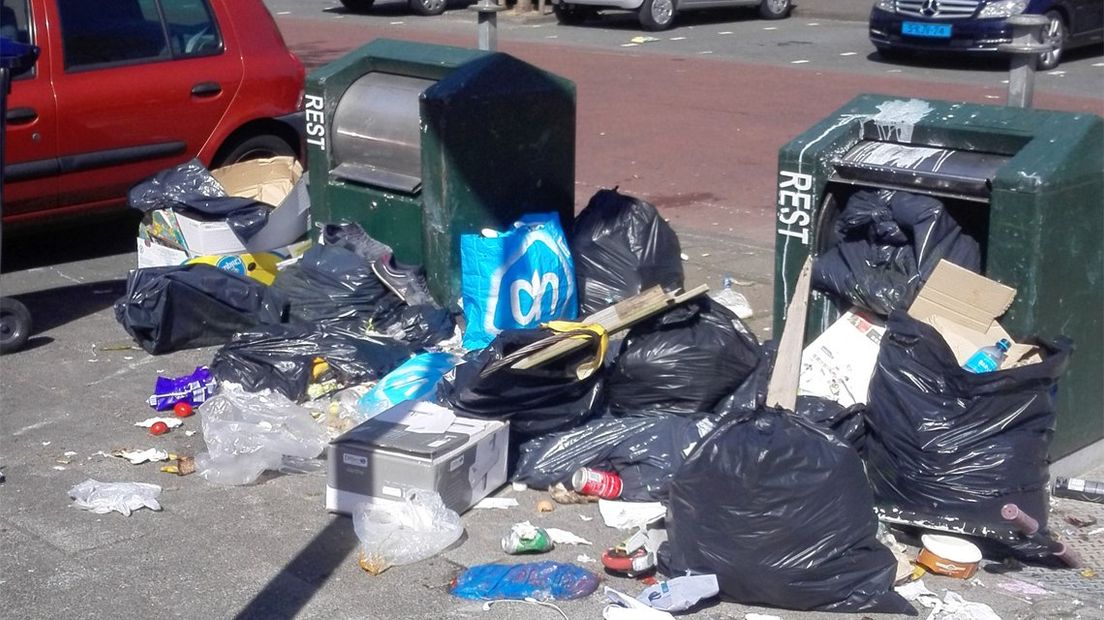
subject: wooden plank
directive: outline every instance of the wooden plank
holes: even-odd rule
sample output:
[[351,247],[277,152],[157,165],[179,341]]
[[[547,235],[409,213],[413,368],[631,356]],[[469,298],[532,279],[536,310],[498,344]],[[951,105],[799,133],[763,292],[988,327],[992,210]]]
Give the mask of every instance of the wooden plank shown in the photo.
[[769,382],[766,402],[768,406],[783,408],[791,412],[795,410],[798,387],[810,288],[812,258],[808,256],[801,270],[794,291],[794,295],[787,309],[786,320],[782,335],[780,339],[774,368]]
[[[667,293],[657,286],[599,311],[578,321],[585,324],[599,324],[610,334],[627,329],[647,318],[674,306],[705,293],[709,290],[708,285],[701,285],[689,291],[678,293]],[[523,370],[535,367],[567,354],[587,345],[587,341],[582,339],[568,339],[558,341],[539,351],[522,358],[513,364],[512,368]]]

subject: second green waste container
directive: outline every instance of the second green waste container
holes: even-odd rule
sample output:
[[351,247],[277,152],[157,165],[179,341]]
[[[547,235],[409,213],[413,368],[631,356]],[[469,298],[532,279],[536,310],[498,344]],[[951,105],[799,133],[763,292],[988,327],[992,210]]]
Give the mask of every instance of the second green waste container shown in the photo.
[[425,266],[430,291],[438,301],[447,305],[459,299],[459,235],[488,228],[502,230],[526,213],[556,212],[569,232],[574,214],[575,92],[573,83],[503,53],[379,38],[312,72],[307,79],[305,108],[313,221],[318,222],[354,221],[361,224],[369,235],[391,245],[399,262]]
[[[824,252],[841,209],[855,190],[883,188],[937,196],[963,229],[981,243],[983,275],[1017,289],[1017,297],[1000,322],[1013,336],[1072,337],[1076,350],[1060,388],[1058,422],[1051,453],[1057,459],[1104,437],[1104,131],[1104,120],[1093,114],[868,95],[859,96],[783,147],[780,151],[776,211],[774,330],[779,334],[799,270],[806,257]],[[806,337],[811,339],[829,326],[845,308],[840,302],[820,293],[813,293]]]

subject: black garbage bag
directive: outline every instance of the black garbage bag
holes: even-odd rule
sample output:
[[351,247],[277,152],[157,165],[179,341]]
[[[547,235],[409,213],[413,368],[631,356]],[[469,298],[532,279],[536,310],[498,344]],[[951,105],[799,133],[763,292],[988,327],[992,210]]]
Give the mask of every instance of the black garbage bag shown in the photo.
[[114,305],[116,321],[149,353],[157,354],[224,343],[235,333],[263,325],[280,323],[287,320],[288,302],[282,294],[252,279],[227,272],[206,264],[195,264],[183,266],[139,269],[128,274],[127,291]]
[[[833,432],[836,437],[855,448],[860,455],[864,455],[866,405],[860,404],[845,407],[832,400],[814,396],[798,395],[794,412],[800,417],[815,423]],[[749,414],[765,406],[767,390],[777,351],[777,343],[772,340],[762,344],[763,358],[755,370],[742,385],[719,402],[713,411],[722,419]]]
[[595,372],[581,380],[574,371],[581,363],[594,358],[598,347],[597,342],[543,365],[527,370],[517,370],[504,365],[493,371],[491,366],[522,348],[552,334],[549,329],[504,330],[486,348],[479,351],[472,360],[457,367],[454,380],[441,380],[438,389],[438,398],[454,409],[457,414],[470,417],[510,420],[511,437],[523,439],[574,427],[602,409],[604,396],[602,372]]
[[897,308],[907,309],[940,260],[944,259],[975,272],[980,270],[981,256],[978,240],[965,233],[939,200],[930,196],[890,190],[863,190],[855,193],[849,198],[837,222],[838,243],[828,248],[814,263],[811,280],[813,288],[829,293],[837,298],[868,309],[884,317]]
[[518,446],[518,458],[511,479],[534,488],[546,488],[557,483],[566,483],[580,466],[615,471],[622,477],[623,489],[620,499],[627,501],[665,501],[670,479],[693,447],[714,426],[709,420],[695,421],[683,417],[663,415],[631,415],[619,417],[600,417],[571,430],[534,437]]
[[415,306],[403,306],[393,318],[382,327],[381,332],[389,336],[401,340],[415,348],[424,348],[448,339],[454,335],[455,327],[455,322],[451,313],[445,309],[427,304]]
[[756,339],[736,315],[704,295],[631,328],[623,343],[620,354],[612,366],[607,381],[610,408],[615,411],[658,411],[685,415],[710,412],[719,401],[740,386],[759,364],[762,354]]
[[322,358],[329,366],[331,375],[341,386],[378,380],[409,358],[412,352],[405,344],[391,339],[368,336],[347,325],[335,324],[321,324],[316,326],[292,325],[269,326],[237,334],[215,354],[210,369],[215,379],[241,384],[247,391],[274,390],[295,401],[305,401],[316,358]]
[[659,570],[672,577],[687,573],[716,574],[722,595],[737,602],[806,611],[916,613],[909,604],[892,590],[897,565],[892,553],[878,542],[873,500],[860,459],[855,451],[821,428],[782,410],[766,408],[726,423],[705,437],[681,466],[671,482],[666,522],[669,540],[659,550]]
[[272,206],[252,199],[230,196],[219,182],[199,160],[194,159],[174,167],[164,170],[132,187],[128,193],[129,206],[144,212],[162,209],[182,210],[205,219],[225,220],[234,234],[244,243],[265,227]]
[[990,373],[974,374],[961,368],[940,334],[932,327],[899,311],[890,316],[871,385],[867,416],[867,468],[878,506],[937,519],[956,518],[975,529],[1008,529],[1000,514],[1003,505],[1011,502],[1046,526],[1047,513],[1048,451],[1056,420],[1056,383],[1068,365],[1072,346],[1068,340],[1041,344],[1046,354],[1042,362]]
[[575,220],[571,243],[579,291],[580,315],[587,315],[659,284],[667,291],[683,287],[683,271],[680,245],[676,234],[651,204],[628,195],[620,194],[616,188],[599,190]]
[[396,320],[403,304],[401,300],[387,289],[374,274],[368,261],[351,250],[339,246],[315,245],[308,250],[297,263],[278,273],[272,287],[284,293],[291,303],[290,314],[291,321],[309,324],[343,322],[354,320],[372,323],[373,328],[378,330]]

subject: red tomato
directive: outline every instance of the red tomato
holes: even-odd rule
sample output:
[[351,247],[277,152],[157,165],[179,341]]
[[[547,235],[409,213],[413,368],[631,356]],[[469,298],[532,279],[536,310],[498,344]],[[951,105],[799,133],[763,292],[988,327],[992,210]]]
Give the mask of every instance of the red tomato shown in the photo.
[[151,434],[156,435],[161,435],[166,433],[170,430],[168,426],[165,422],[159,421],[152,424],[149,430]]
[[175,404],[173,408],[174,414],[178,417],[182,418],[191,416],[194,412],[192,407],[187,401],[180,401]]

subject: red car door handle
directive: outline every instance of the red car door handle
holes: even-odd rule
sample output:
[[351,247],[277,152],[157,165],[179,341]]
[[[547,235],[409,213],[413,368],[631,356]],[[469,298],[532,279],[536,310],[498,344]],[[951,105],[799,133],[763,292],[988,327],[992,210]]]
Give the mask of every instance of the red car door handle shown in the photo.
[[191,92],[192,96],[203,97],[213,96],[221,93],[221,87],[219,83],[215,82],[201,82],[192,87]]
[[28,123],[38,118],[36,110],[30,107],[16,107],[8,110],[6,116],[6,122],[15,125]]

